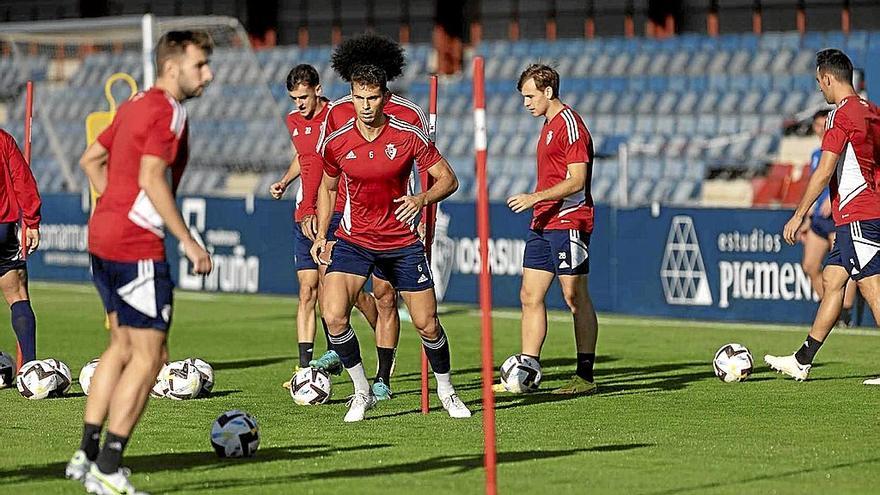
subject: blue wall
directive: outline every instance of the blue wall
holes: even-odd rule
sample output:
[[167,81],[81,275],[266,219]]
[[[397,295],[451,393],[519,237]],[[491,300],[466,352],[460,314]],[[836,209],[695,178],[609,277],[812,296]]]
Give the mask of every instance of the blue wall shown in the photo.
[[[619,210],[604,206],[596,209],[596,227],[590,249],[591,264],[590,289],[599,311],[707,319],[775,322],[811,322],[816,307],[809,281],[799,266],[802,249],[785,245],[779,232],[791,213],[787,211],[736,209],[717,209],[643,208]],[[292,202],[285,201],[202,198],[184,198],[179,201],[186,220],[214,252],[216,271],[206,278],[186,275],[186,259],[181,259],[176,242],[168,241],[168,254],[179,286],[186,289],[231,292],[295,293],[296,281],[292,260]],[[80,196],[46,195],[44,199],[43,247],[28,261],[32,279],[89,281],[85,226],[87,219]],[[435,276],[447,302],[477,302],[478,249],[473,204],[449,203],[442,205],[435,248]],[[493,295],[496,306],[517,307],[523,244],[530,217],[511,213],[502,203],[491,206]],[[562,308],[564,304],[557,286],[552,288],[548,302],[551,307]]]

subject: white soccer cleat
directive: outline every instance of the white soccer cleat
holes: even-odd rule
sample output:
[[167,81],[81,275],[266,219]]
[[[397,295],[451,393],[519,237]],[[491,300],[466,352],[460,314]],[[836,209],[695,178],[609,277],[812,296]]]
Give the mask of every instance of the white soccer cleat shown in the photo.
[[471,412],[455,393],[440,398],[443,407],[448,413],[450,417],[458,419],[471,417]]
[[349,409],[344,418],[344,422],[348,423],[362,421],[364,418],[366,411],[373,408],[378,400],[370,393],[361,393],[357,392],[351,396],[347,404],[349,405]]
[[93,463],[84,480],[84,486],[87,492],[98,495],[149,495],[145,492],[137,491],[129,481],[130,471],[125,468],[120,468],[116,472],[109,474],[102,473],[97,465]]
[[84,451],[82,450],[77,450],[67,464],[65,470],[65,477],[69,479],[82,482],[89,471],[93,463],[89,461]]
[[798,362],[795,355],[779,356],[765,355],[764,360],[771,368],[777,371],[793,377],[797,381],[805,381],[808,377],[812,365],[803,365]]
[[880,385],[880,378],[873,378],[875,379],[870,379],[863,381],[863,384],[866,385]]

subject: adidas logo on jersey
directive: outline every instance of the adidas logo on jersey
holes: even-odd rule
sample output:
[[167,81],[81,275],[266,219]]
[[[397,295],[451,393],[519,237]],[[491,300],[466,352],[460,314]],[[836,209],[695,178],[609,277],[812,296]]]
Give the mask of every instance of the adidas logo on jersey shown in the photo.
[[422,274],[417,281],[417,283],[423,283],[428,281],[428,279],[426,275],[424,274]]
[[295,137],[299,136],[299,131],[298,129],[294,129],[292,136]]
[[559,268],[562,269],[570,268],[570,266],[566,261],[562,261],[564,262],[560,263]]
[[351,151],[349,151],[345,158],[348,160],[352,160],[357,158],[356,155],[353,150]]
[[547,135],[545,144],[549,145],[549,144],[552,139],[553,135],[553,131],[551,130],[549,130]]

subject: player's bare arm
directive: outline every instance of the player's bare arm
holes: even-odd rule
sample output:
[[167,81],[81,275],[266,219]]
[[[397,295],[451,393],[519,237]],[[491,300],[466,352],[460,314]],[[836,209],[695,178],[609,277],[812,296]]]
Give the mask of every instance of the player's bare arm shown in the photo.
[[290,183],[300,176],[301,170],[299,161],[299,157],[294,150],[295,155],[283,177],[278,181],[269,186],[269,190],[271,197],[276,200],[280,199],[286,190]]
[[565,198],[585,188],[587,167],[586,163],[580,162],[567,165],[568,175],[566,179],[551,187],[543,190],[532,193],[526,193],[514,195],[507,199],[507,204],[513,212],[519,213],[531,208],[539,202],[549,200],[551,201]]
[[783,232],[783,236],[785,240],[789,245],[793,245],[797,241],[799,231],[805,216],[816,200],[821,192],[828,184],[835,170],[839,156],[840,155],[829,151],[823,151],[817,169],[811,176],[803,196],[790,220],[785,224]]
[[160,158],[152,155],[144,155],[141,160],[138,182],[163,220],[168,230],[183,243],[186,256],[193,264],[193,271],[197,274],[205,274],[210,273],[212,266],[212,260],[208,253],[192,236],[183,219],[174,199],[171,189],[166,179],[165,175],[168,164]]
[[457,190],[459,185],[457,177],[447,161],[442,159],[429,168],[428,172],[435,181],[431,188],[424,192],[413,196],[403,196],[394,200],[396,203],[400,203],[395,212],[395,217],[400,221],[405,223],[409,222],[426,206],[443,200],[451,195]]
[[320,264],[328,264],[326,257],[321,255],[329,249],[326,237],[329,227],[336,198],[339,177],[332,177],[325,173],[318,191],[316,208],[317,216],[317,233],[313,241],[313,245],[310,252],[315,263]]
[[107,182],[107,166],[109,155],[108,150],[96,140],[86,150],[81,157],[79,162],[81,167],[95,191],[100,196],[106,188]]

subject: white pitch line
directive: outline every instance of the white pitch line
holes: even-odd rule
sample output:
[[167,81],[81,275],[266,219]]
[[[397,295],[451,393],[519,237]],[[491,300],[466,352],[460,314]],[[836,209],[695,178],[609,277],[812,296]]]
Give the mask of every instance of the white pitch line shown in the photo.
[[[675,328],[710,328],[732,330],[745,330],[771,332],[786,332],[801,333],[809,330],[808,326],[769,324],[723,322],[716,322],[697,320],[681,320],[627,316],[623,315],[599,315],[600,323],[624,325],[649,325],[654,327]],[[855,328],[834,328],[833,334],[876,337],[880,336],[880,330],[871,330]],[[492,314],[493,318],[520,320],[521,312],[509,310],[494,310]],[[572,321],[570,315],[548,314],[548,321],[566,323]],[[471,310],[468,315],[479,316],[480,312],[476,310]]]

